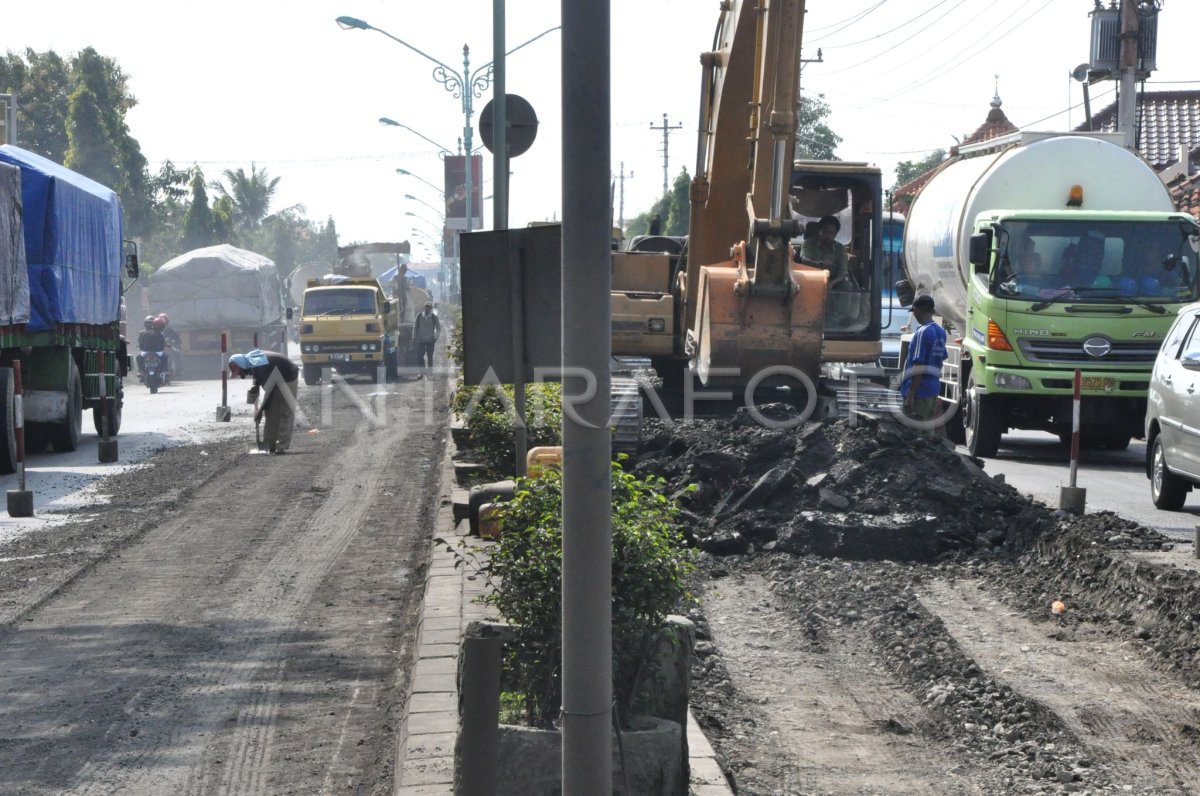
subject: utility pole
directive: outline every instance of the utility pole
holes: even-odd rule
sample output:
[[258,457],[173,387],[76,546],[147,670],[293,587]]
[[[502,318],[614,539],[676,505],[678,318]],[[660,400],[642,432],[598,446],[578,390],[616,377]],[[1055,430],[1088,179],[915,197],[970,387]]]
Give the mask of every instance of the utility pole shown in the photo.
[[632,179],[634,175],[633,169],[626,175],[623,162],[620,163],[619,182],[618,224],[623,233],[624,229],[623,204],[624,206],[624,182],[626,178]]
[[682,129],[683,125],[681,122],[673,126],[669,125],[668,120],[668,115],[664,112],[662,127],[657,127],[654,123],[650,123],[651,130],[662,130],[663,134],[663,143],[662,147],[663,159],[663,197],[669,193],[669,179],[668,175],[669,163],[669,133],[674,130]]
[[1132,151],[1136,146],[1136,118],[1137,114],[1136,81],[1139,64],[1139,21],[1137,11],[1137,0],[1121,0],[1120,31],[1120,56],[1119,67],[1120,77],[1118,101],[1118,131],[1124,134],[1124,146]]

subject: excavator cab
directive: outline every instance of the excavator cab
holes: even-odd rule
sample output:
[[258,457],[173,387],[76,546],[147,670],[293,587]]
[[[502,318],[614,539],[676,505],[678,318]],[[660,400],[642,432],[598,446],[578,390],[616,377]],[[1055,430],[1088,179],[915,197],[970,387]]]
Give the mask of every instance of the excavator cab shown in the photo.
[[[881,173],[879,168],[868,164],[838,161],[796,161],[792,172],[790,196],[793,215],[804,224],[830,216],[837,218],[840,225],[835,242],[846,251],[847,271],[845,278],[829,284],[826,295],[823,332],[824,346],[823,360],[843,362],[870,361],[875,356],[880,330],[880,300],[883,278],[881,192]],[[801,238],[791,241],[801,256],[810,249]]]

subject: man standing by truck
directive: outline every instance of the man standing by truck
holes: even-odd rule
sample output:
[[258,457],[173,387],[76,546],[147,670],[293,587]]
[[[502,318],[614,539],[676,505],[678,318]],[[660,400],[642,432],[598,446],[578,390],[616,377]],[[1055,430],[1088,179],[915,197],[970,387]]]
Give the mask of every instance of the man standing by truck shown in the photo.
[[931,422],[938,418],[939,382],[942,365],[946,358],[946,333],[939,324],[933,322],[935,306],[933,298],[928,295],[921,295],[914,300],[911,311],[919,326],[910,342],[901,389],[904,400],[903,407],[905,415],[924,424],[917,427],[925,433],[942,437],[945,433],[940,424],[935,428]]
[[432,301],[426,301],[422,313],[417,315],[414,325],[413,333],[414,343],[417,351],[418,367],[432,367],[434,347],[440,333],[440,321],[433,309]]

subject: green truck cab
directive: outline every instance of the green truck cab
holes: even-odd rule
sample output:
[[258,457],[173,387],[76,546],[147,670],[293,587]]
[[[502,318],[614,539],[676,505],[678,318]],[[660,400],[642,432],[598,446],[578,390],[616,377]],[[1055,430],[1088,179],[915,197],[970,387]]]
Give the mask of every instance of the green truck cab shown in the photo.
[[933,174],[907,213],[904,256],[906,276],[914,293],[932,295],[940,321],[948,330],[947,358],[941,374],[941,398],[954,413],[946,423],[947,434],[977,456],[994,456],[1009,428],[1044,430],[1068,441],[1073,427],[1074,372],[1081,372],[1080,433],[1083,444],[1121,450],[1144,433],[1147,387],[1157,351],[1179,308],[1198,298],[1197,264],[1200,252],[1200,227],[1190,215],[1175,211],[1162,181],[1138,156],[1102,135],[1022,134],[969,148]]

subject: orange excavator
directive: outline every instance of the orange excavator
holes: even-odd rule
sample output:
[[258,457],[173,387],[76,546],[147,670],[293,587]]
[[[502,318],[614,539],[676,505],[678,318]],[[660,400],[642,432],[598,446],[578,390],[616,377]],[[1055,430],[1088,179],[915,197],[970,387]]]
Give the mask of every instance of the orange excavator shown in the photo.
[[[883,274],[880,169],[863,163],[795,160],[804,0],[724,0],[712,51],[701,54],[703,70],[696,171],[690,190],[691,217],[686,239],[648,236],[632,240],[629,251],[613,253],[613,355],[650,358],[668,392],[693,376],[706,386],[741,387],[795,383],[798,372],[816,384],[826,363],[873,362],[879,355],[880,294],[887,275]],[[806,223],[831,216],[839,219],[838,244],[845,253],[845,277],[830,285],[830,271],[798,256]]]

